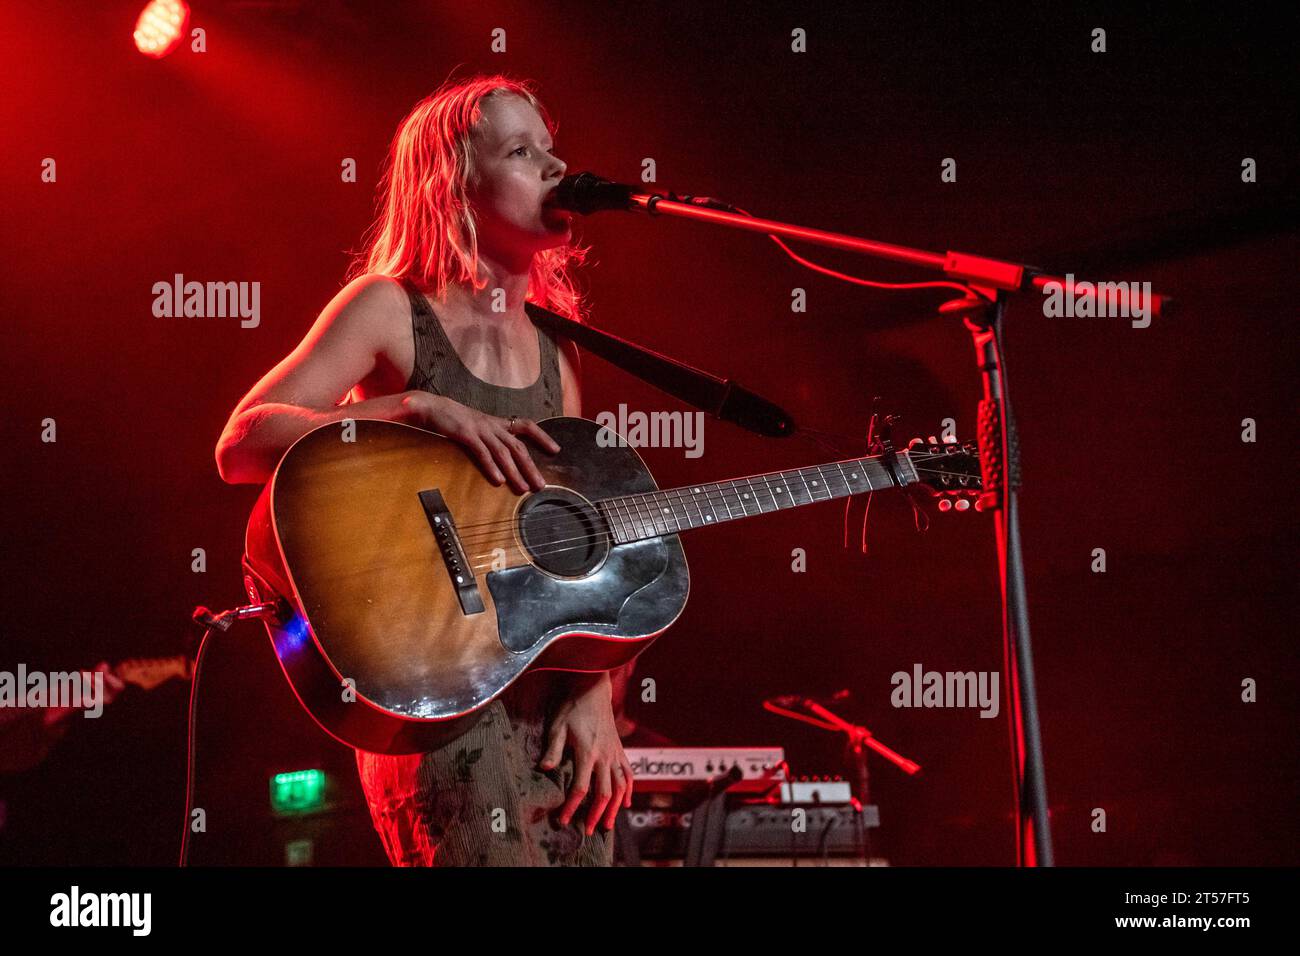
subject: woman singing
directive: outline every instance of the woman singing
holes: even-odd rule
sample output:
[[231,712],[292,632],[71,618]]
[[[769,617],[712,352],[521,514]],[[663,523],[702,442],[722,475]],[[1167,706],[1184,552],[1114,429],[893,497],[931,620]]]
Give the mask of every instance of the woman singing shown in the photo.
[[[324,423],[360,417],[406,422],[461,442],[494,484],[508,483],[518,495],[545,485],[525,442],[553,452],[559,448],[535,422],[556,415],[581,416],[577,348],[532,324],[526,302],[580,319],[580,302],[568,271],[584,252],[571,244],[568,214],[547,202],[566,169],[554,150],[554,125],[528,83],[494,75],[449,82],[416,105],[396,130],[380,188],[379,214],[348,283],[326,307],[300,344],[256,384],[235,408],[215,451],[220,474],[227,482],[265,482],[293,441]],[[616,730],[609,674],[529,672],[489,705],[474,728],[440,749],[405,757],[356,752],[361,782],[389,858],[396,865],[610,865],[615,815],[631,800],[632,774]]]

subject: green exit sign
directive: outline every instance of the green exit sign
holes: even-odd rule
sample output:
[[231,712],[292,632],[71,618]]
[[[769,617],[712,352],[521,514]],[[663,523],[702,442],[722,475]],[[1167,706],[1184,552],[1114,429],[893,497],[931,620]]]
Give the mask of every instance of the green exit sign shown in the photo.
[[276,814],[299,814],[317,812],[325,807],[326,774],[321,770],[311,769],[274,774],[270,781],[270,796],[272,811]]

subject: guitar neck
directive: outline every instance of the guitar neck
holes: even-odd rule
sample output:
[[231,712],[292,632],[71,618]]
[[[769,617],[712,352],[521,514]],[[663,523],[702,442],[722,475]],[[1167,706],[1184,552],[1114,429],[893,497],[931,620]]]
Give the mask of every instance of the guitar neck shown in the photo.
[[[619,544],[742,518],[785,510],[836,498],[900,486],[884,461],[882,455],[825,463],[786,471],[777,471],[706,484],[697,484],[652,492],[607,498],[596,503]],[[902,485],[918,481],[916,469],[906,450],[894,455]]]

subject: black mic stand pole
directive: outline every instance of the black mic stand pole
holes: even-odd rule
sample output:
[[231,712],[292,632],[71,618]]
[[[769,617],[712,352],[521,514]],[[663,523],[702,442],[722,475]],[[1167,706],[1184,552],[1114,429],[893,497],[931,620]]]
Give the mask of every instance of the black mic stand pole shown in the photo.
[[1053,866],[1053,861],[1027,608],[1027,597],[1018,522],[1017,491],[1020,485],[1018,443],[1008,401],[1002,355],[1002,320],[1007,297],[1004,291],[980,289],[993,300],[976,295],[944,303],[939,310],[944,315],[960,315],[972,334],[985,394],[979,405],[978,434],[982,475],[981,508],[993,509],[1003,615],[1004,662],[1011,734],[1010,745],[1016,789],[1016,855],[1018,866]]

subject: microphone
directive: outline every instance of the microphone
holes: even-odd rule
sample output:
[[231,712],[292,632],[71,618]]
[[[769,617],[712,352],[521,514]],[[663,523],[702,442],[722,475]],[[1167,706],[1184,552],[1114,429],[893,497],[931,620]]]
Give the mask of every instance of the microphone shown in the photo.
[[768,703],[787,708],[795,706],[805,706],[812,702],[824,706],[842,703],[852,698],[852,692],[847,689],[841,689],[827,698],[815,698],[800,694],[791,694],[775,696],[767,699]]
[[790,694],[776,696],[768,699],[767,702],[776,706],[788,708],[801,705],[808,699],[801,695]]
[[724,201],[709,196],[679,195],[673,192],[646,192],[641,188],[611,181],[588,171],[564,177],[555,188],[548,203],[560,208],[585,215],[604,210],[641,211],[656,215],[658,203],[664,201],[741,215],[741,210]]
[[607,180],[589,171],[563,177],[554,191],[554,204],[561,208],[585,215],[604,210],[629,210],[632,206],[633,187]]

